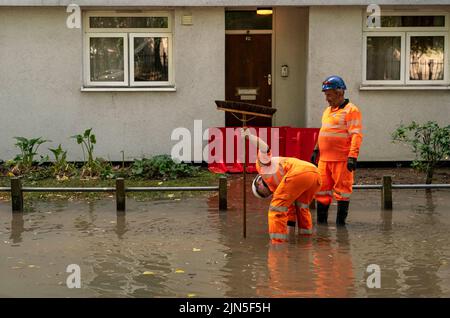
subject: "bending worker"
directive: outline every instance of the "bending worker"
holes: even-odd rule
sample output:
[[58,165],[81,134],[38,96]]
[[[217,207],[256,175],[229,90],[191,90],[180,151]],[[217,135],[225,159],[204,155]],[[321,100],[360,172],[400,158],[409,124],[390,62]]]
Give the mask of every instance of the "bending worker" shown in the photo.
[[338,76],[329,76],[322,84],[322,88],[329,106],[325,110],[322,117],[322,126],[319,133],[318,144],[316,145],[311,158],[311,162],[315,164],[320,153],[318,166],[322,179],[322,186],[320,190],[316,195],[317,205],[317,223],[327,223],[328,215],[328,210],[334,196],[337,201],[337,211],[336,224],[341,225],[345,225],[346,218],[348,214],[350,196],[352,192],[353,178],[353,173],[356,168],[357,159],[362,141],[362,129],[361,114],[359,108],[344,98],[346,86],[342,78]]
[[271,152],[267,144],[258,137],[252,134],[249,129],[242,129],[242,135],[247,136],[250,142],[257,147],[258,151],[256,167],[259,174],[254,180],[252,186],[253,193],[260,198],[266,198],[273,194],[268,213],[269,233],[272,243],[278,243],[288,241],[289,234],[295,233],[296,218],[298,220],[299,230],[299,234],[312,234],[312,221],[309,209],[309,205],[313,199],[315,194],[321,188],[321,181],[320,174],[316,166],[308,162],[294,158],[286,157],[272,157]]

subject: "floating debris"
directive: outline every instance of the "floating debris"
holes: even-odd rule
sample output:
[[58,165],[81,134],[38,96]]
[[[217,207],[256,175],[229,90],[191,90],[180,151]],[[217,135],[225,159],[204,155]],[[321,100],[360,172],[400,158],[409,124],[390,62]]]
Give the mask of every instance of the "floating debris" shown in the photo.
[[142,274],[145,275],[154,275],[155,273],[150,271],[146,271]]
[[193,248],[193,252],[197,252],[201,251],[201,249],[195,248]]

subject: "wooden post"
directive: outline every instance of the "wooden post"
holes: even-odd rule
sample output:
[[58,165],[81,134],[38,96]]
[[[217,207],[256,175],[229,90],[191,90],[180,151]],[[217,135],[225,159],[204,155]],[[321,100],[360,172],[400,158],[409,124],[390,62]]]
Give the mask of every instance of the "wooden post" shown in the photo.
[[23,212],[23,197],[22,186],[20,178],[14,177],[15,178],[11,178],[11,194],[12,208],[12,212]]
[[382,205],[383,209],[389,210],[392,209],[393,204],[392,203],[392,180],[391,176],[383,176],[382,183]]
[[117,211],[125,212],[123,211],[125,211],[126,202],[125,187],[125,183],[123,178],[117,178],[116,181],[116,195]]
[[225,176],[221,176],[219,179],[219,210],[227,210],[227,177]]

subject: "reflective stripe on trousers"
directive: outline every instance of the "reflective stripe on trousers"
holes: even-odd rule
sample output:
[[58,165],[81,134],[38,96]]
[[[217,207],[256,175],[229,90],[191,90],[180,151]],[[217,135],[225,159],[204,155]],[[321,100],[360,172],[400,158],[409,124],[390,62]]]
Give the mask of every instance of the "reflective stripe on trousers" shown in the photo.
[[275,233],[271,233],[269,234],[271,239],[275,239],[288,240],[288,235],[286,234]]
[[282,206],[272,206],[272,204],[269,208],[270,211],[281,212],[288,212],[288,207]]
[[301,208],[305,209],[309,209],[309,204],[305,204],[297,201],[295,202],[295,206]]

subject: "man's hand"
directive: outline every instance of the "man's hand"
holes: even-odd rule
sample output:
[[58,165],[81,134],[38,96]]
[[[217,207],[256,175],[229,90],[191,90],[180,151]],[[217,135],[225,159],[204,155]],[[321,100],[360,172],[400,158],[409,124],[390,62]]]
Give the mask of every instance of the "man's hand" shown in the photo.
[[348,160],[347,165],[347,169],[351,172],[356,170],[356,167],[357,159],[352,157],[349,157]]
[[245,138],[246,136],[250,136],[251,134],[250,130],[247,128],[240,128],[240,133],[242,138]]
[[314,149],[314,150],[311,157],[311,163],[316,164],[317,158],[319,154],[319,149]]

